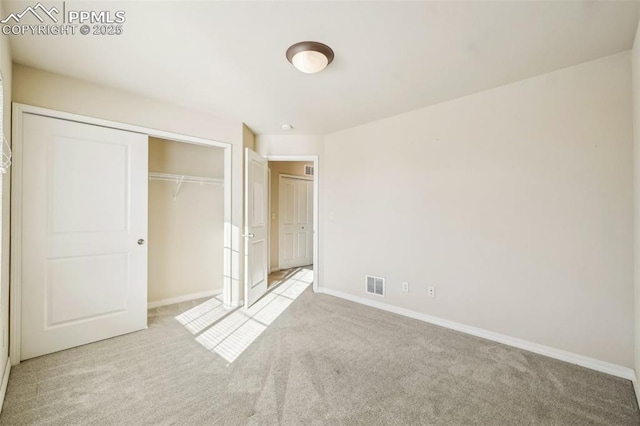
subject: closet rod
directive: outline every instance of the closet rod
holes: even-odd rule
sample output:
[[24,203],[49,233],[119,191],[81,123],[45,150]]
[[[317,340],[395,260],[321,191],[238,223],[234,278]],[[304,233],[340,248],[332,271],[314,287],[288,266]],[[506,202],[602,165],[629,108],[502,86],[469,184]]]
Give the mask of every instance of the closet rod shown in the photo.
[[212,184],[223,184],[224,180],[219,178],[215,178],[195,176],[173,174],[163,173],[149,173],[149,180],[158,180],[178,182],[189,183]]
[[200,185],[207,184],[223,184],[225,180],[217,178],[202,177],[196,176],[182,175],[163,173],[155,173],[151,172],[153,173],[149,173],[149,180],[155,180],[168,181],[175,182],[176,188],[173,199],[176,200],[180,192],[183,183],[199,183]]

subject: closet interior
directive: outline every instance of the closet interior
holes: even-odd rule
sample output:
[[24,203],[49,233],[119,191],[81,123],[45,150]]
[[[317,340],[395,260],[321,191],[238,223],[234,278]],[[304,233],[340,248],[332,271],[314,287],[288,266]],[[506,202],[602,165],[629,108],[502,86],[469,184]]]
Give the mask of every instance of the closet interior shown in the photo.
[[215,295],[222,293],[223,283],[224,206],[224,149],[178,142],[149,137],[148,234],[148,305],[152,307]]

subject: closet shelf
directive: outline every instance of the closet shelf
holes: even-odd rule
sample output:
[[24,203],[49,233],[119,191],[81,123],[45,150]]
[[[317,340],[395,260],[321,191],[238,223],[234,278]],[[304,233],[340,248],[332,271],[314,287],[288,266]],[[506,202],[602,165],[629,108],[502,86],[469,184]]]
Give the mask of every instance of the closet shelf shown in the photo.
[[224,180],[219,178],[215,178],[194,176],[173,174],[163,173],[157,173],[151,172],[148,179],[153,180],[177,181],[181,180],[185,183],[217,184],[223,184]]
[[183,183],[197,183],[201,185],[208,184],[214,184],[221,185],[224,183],[224,179],[206,177],[183,175],[163,173],[153,173],[153,172],[148,175],[149,180],[171,181],[176,183],[176,190],[174,194],[174,200],[176,199],[179,193]]

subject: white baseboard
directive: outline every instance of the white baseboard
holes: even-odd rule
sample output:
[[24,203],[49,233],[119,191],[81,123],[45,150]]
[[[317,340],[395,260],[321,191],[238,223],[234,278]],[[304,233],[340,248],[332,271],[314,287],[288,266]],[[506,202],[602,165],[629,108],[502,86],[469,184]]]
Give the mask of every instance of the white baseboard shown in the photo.
[[635,394],[638,404],[639,408],[640,406],[640,385],[639,385],[637,376],[634,372],[634,377],[632,380],[632,382]]
[[635,386],[636,375],[633,369],[562,350],[535,343],[460,323],[421,313],[353,295],[336,290],[325,288],[318,288],[318,292],[401,315],[461,332],[525,350],[552,358],[579,365],[583,367],[633,381]]
[[281,268],[277,267],[272,268],[270,269],[270,273],[276,272],[281,270]]
[[0,411],[1,413],[2,409],[7,389],[8,383],[11,367],[11,362],[9,358],[8,357],[7,362],[4,370],[4,374],[2,380],[2,384],[0,390]]
[[211,297],[221,293],[223,290],[211,290],[213,291],[208,291],[190,294],[182,296],[151,302],[148,303],[148,309],[150,309],[173,304],[189,301],[202,298]]

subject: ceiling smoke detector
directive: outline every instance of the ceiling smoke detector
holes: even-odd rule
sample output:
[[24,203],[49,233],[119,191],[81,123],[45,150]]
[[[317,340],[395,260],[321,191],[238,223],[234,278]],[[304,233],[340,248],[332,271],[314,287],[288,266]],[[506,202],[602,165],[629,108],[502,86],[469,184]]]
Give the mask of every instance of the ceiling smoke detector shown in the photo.
[[322,43],[311,41],[304,41],[295,44],[288,48],[286,52],[286,56],[289,62],[293,64],[295,68],[304,73],[311,74],[319,72],[326,68],[332,61],[334,57],[334,52],[330,47]]

